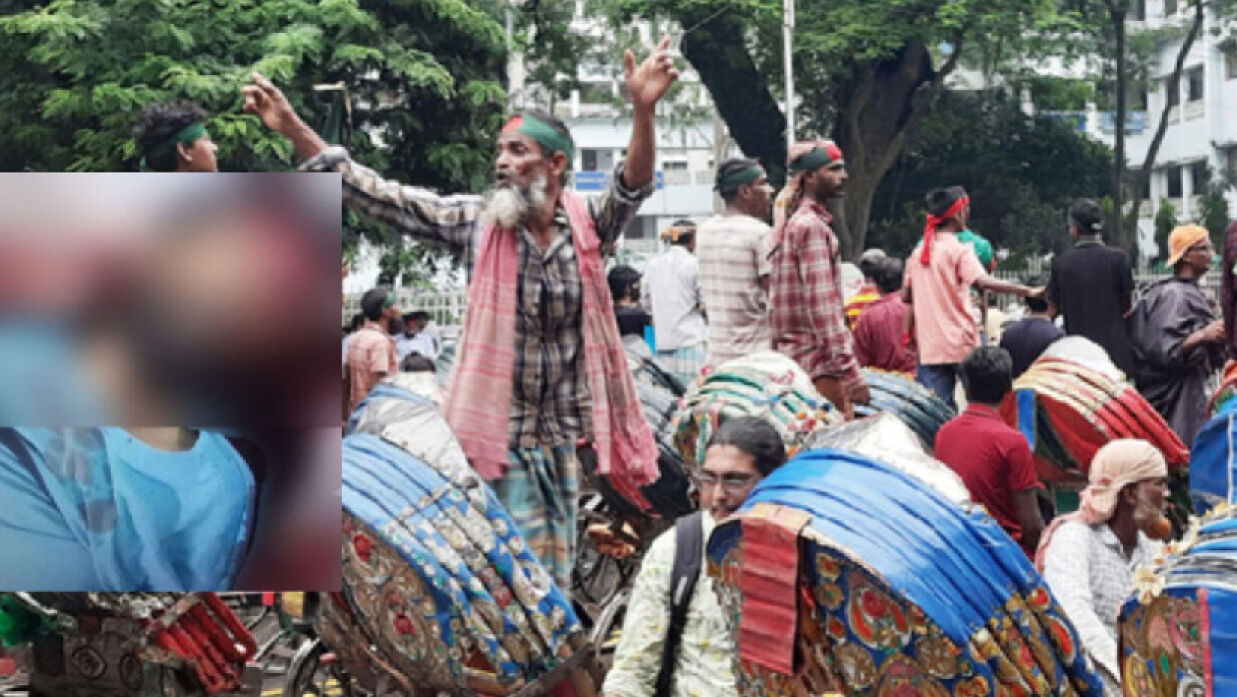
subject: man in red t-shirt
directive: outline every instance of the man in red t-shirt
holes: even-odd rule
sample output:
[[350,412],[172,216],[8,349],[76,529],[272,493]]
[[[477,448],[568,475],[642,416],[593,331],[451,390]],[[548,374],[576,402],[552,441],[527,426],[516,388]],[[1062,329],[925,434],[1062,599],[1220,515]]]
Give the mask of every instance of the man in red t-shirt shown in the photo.
[[880,294],[879,299],[866,305],[859,317],[853,332],[855,355],[861,366],[905,373],[914,377],[917,365],[917,357],[906,345],[905,339],[908,307],[903,303],[899,293],[903,280],[903,268],[901,260],[892,257],[882,259],[875,263],[870,274]]
[[960,372],[968,403],[963,413],[946,423],[937,434],[935,442],[935,457],[949,466],[960,476],[976,502],[982,504],[1007,533],[1033,558],[1044,525],[1038,506],[1036,489],[1040,486],[1027,441],[1019,432],[1006,424],[999,414],[999,404],[1012,388],[1012,360],[1007,351],[997,346],[975,349],[962,360]]

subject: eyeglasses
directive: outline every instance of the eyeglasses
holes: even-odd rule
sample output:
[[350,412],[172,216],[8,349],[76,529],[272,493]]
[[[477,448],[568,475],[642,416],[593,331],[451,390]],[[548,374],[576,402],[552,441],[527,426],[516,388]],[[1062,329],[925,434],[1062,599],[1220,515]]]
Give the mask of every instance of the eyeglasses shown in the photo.
[[752,474],[730,473],[719,475],[705,471],[700,471],[692,474],[692,478],[698,488],[702,491],[716,485],[720,484],[722,490],[731,494],[741,493],[745,489],[756,481],[757,476]]

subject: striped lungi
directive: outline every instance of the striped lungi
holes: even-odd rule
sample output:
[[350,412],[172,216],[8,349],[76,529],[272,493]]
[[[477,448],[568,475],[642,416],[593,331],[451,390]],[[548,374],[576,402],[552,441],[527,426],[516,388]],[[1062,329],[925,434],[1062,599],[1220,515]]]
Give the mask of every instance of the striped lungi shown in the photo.
[[696,380],[705,364],[707,353],[707,344],[702,342],[693,346],[670,350],[657,350],[657,361],[666,371],[671,373],[686,387],[690,387]]
[[509,451],[509,469],[493,485],[495,493],[521,532],[530,549],[564,592],[570,592],[576,538],[579,488],[579,464],[574,445],[535,448],[521,448]]

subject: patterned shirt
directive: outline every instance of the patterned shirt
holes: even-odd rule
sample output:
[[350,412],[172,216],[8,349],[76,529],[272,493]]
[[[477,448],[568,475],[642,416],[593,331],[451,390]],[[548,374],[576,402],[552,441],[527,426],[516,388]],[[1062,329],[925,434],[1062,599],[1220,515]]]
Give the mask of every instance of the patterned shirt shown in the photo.
[[347,343],[345,359],[345,368],[350,378],[349,412],[353,411],[358,404],[379,381],[398,372],[397,355],[394,341],[376,322],[366,321],[359,330],[352,335]]
[[[521,227],[515,244],[520,266],[516,304],[515,353],[509,443],[510,448],[533,448],[571,443],[590,432],[590,401],[583,364],[582,309],[582,287],[577,259],[565,210],[560,207],[554,220],[559,232],[544,252],[527,228]],[[480,195],[441,196],[429,190],[392,181],[353,161],[342,147],[328,148],[301,166],[308,171],[333,171],[342,174],[344,204],[389,225],[419,241],[446,248],[463,259],[469,278],[484,228],[480,220],[485,201]],[[629,190],[619,181],[623,163],[618,163],[609,188],[596,205],[590,202],[590,211],[603,247],[611,245],[651,192],[651,184],[640,190]]]
[[[662,651],[670,619],[670,586],[676,547],[675,531],[673,526],[654,541],[643,561],[633,588],[613,666],[606,677],[600,694],[622,697],[652,697],[661,662]],[[738,694],[732,666],[735,652],[728,623],[713,588],[713,579],[706,574],[707,557],[703,562],[688,608],[670,691],[671,697],[724,697]],[[716,522],[705,511],[702,516],[704,540],[708,540]]]
[[770,316],[775,349],[796,360],[812,378],[831,377],[854,383],[861,379],[854,354],[851,334],[845,322],[840,281],[840,258],[838,241],[831,227],[832,217],[821,204],[806,197],[786,225],[782,242],[771,254],[772,268],[770,287]]
[[768,248],[771,231],[768,224],[747,215],[719,215],[705,222],[697,230],[696,254],[699,261],[701,294],[708,320],[708,364],[715,366],[730,360],[772,347],[771,331],[769,326],[767,293],[760,280],[768,277],[772,268],[768,258]]
[[1091,526],[1079,521],[1069,521],[1060,525],[1051,539],[1045,554],[1044,579],[1078,632],[1081,643],[1095,662],[1102,668],[1106,695],[1120,697],[1120,689],[1114,679],[1120,676],[1117,641],[1117,620],[1121,606],[1131,594],[1134,569],[1151,561],[1157,545],[1139,531],[1137,543],[1130,557],[1126,558],[1122,545],[1107,523]]

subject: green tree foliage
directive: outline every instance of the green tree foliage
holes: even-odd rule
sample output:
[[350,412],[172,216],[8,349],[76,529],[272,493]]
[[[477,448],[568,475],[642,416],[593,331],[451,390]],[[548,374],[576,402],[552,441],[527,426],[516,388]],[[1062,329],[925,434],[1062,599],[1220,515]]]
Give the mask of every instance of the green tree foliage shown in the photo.
[[966,187],[972,198],[971,228],[989,238],[997,248],[1008,248],[1015,257],[1063,250],[1070,242],[1066,233],[1066,210],[1077,197],[1102,198],[1109,193],[1110,150],[1088,139],[1054,117],[1027,117],[1014,100],[999,93],[948,92],[943,95],[937,109],[924,122],[876,193],[868,245],[879,246],[896,255],[905,256],[920,239],[924,222],[923,197],[929,189],[956,184]]
[[1156,261],[1162,264],[1168,257],[1168,238],[1171,232],[1178,224],[1175,206],[1167,199],[1161,199],[1160,204],[1154,219],[1154,238],[1157,248]]
[[275,0],[267,3],[242,0],[101,0],[89,3],[51,0],[0,18],[0,43],[20,46],[21,55],[6,63],[5,86],[4,100],[22,100],[0,108],[6,134],[16,129],[37,135],[38,151],[3,152],[4,169],[99,171],[136,169],[131,128],[142,106],[160,99],[194,99],[213,113],[208,126],[220,149],[221,169],[263,171],[286,169],[293,165],[290,143],[266,132],[256,118],[241,114],[239,89],[253,69],[276,80],[311,123],[323,123],[330,97],[314,93],[313,84],[343,82],[352,103],[353,149],[387,173],[432,186],[473,189],[488,180],[489,146],[501,119],[504,90],[499,82],[506,44],[502,26],[489,14],[461,0],[397,0],[390,2],[346,0]]
[[[338,91],[314,91],[314,84],[343,83],[350,107],[339,122],[355,157],[393,178],[443,190],[480,190],[492,180],[492,146],[505,110],[506,93],[501,78],[509,42],[502,21],[507,3],[497,0],[207,0],[50,0],[0,0],[0,58],[5,66],[0,81],[0,169],[8,171],[130,171],[138,169],[131,130],[143,105],[156,100],[193,99],[212,113],[207,128],[220,147],[219,162],[223,171],[281,171],[294,166],[291,144],[241,112],[240,87],[254,69],[276,81],[311,125],[325,127],[333,102],[339,118],[343,102]],[[376,224],[352,217],[345,227],[345,249],[350,249],[358,232],[390,246],[397,259],[428,259],[426,251],[410,248]],[[513,19],[518,31],[546,19],[534,9]],[[542,64],[562,60],[554,40],[538,43],[552,53]]]
[[[796,136],[817,135],[835,138],[845,151],[851,176],[848,197],[839,205],[837,225],[845,255],[853,256],[863,248],[873,195],[942,89],[945,81],[971,45],[985,50],[1003,38],[1023,36],[1056,22],[1056,5],[1046,0],[832,0],[828,2],[798,2],[793,61],[798,101]],[[758,157],[779,180],[785,160],[784,119],[779,102],[782,80],[782,3],[775,0],[603,0],[621,20],[634,15],[674,19],[684,28],[683,53],[703,79],[736,141],[748,156]]]

